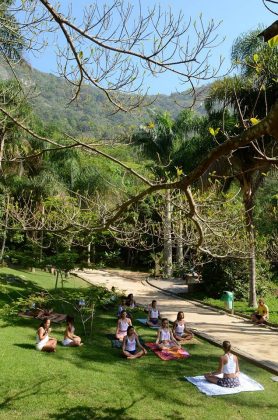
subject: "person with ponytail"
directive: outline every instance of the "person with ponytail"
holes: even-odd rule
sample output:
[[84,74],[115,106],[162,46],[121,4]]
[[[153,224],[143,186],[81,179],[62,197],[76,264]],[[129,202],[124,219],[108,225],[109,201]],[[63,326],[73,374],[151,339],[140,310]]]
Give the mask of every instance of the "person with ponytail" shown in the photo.
[[[220,357],[219,362],[219,366],[217,370],[213,372],[208,373],[204,375],[207,381],[223,387],[233,388],[240,385],[239,376],[240,372],[239,367],[238,360],[237,356],[233,355],[231,352],[231,343],[228,341],[223,341],[222,347],[224,351],[224,355]],[[216,375],[222,374],[220,373],[224,374],[223,375],[222,379]]]

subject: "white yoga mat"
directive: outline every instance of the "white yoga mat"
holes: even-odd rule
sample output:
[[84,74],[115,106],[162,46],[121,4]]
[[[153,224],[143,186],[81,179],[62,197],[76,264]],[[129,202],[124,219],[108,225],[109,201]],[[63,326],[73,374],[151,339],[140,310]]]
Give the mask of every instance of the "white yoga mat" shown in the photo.
[[147,319],[145,318],[143,319],[136,319],[137,321],[145,325],[145,326],[149,326],[148,327],[154,329],[158,329],[161,327],[159,326],[152,326],[150,327],[150,326],[145,323],[147,323]]
[[[189,377],[185,377],[186,380],[190,382],[194,385],[203,393],[209,396],[215,396],[233,394],[243,392],[260,391],[265,390],[263,386],[251,378],[247,375],[241,372],[239,378],[240,382],[240,386],[234,388],[230,388],[222,387],[212,383],[210,383],[206,380],[204,376]],[[221,377],[221,375],[218,376]]]

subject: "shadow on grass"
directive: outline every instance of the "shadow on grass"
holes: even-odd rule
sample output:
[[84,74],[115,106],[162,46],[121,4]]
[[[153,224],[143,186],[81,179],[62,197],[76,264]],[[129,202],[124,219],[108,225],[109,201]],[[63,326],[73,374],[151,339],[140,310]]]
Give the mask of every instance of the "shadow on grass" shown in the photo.
[[14,346],[27,350],[33,350],[35,349],[35,345],[30,344],[26,343],[17,343],[12,345],[14,345]]
[[58,390],[54,390],[50,391],[49,386],[47,386],[48,383],[52,381],[51,377],[48,379],[42,380],[36,383],[30,384],[30,386],[26,387],[10,396],[5,397],[0,404],[0,409],[4,409],[7,408],[15,402],[23,399],[27,399],[32,396],[37,395],[48,395],[52,393],[56,393],[57,391]]
[[117,420],[123,418],[126,420],[133,420],[136,418],[128,415],[126,411],[132,407],[138,402],[144,399],[146,397],[143,397],[133,401],[132,403],[125,407],[117,408],[113,407],[99,408],[95,409],[91,407],[80,406],[80,405],[72,408],[66,409],[60,411],[56,414],[49,415],[49,418],[59,420],[83,420],[102,419]]

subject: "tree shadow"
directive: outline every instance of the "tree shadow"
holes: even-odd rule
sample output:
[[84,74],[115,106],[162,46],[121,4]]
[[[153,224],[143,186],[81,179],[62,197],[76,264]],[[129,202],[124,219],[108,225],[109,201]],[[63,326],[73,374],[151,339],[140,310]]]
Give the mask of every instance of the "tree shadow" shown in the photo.
[[52,378],[48,378],[32,384],[29,386],[24,388],[10,396],[5,397],[0,404],[0,409],[8,408],[12,404],[16,401],[21,400],[26,398],[27,399],[32,396],[37,395],[47,395],[54,394],[58,391],[53,389],[51,390],[50,386],[45,385],[52,381]]
[[127,415],[126,411],[136,404],[138,402],[144,399],[144,396],[136,400],[132,401],[132,403],[125,407],[117,408],[113,407],[99,408],[95,409],[91,407],[79,406],[74,407],[67,409],[62,410],[55,414],[49,415],[49,418],[60,420],[83,420],[102,419],[117,420],[123,418],[126,420],[135,420],[135,417]]

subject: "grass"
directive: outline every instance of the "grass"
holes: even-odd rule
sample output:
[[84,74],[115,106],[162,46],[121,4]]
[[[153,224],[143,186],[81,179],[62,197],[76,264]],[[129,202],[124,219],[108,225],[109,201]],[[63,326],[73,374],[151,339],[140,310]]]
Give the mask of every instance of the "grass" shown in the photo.
[[[16,318],[0,321],[0,335],[1,339],[0,356],[1,370],[0,393],[0,419],[63,419],[67,420],[98,419],[153,420],[166,419],[223,419],[224,416],[230,419],[276,418],[278,408],[277,395],[277,383],[272,382],[270,373],[251,364],[244,360],[240,360],[240,369],[265,386],[265,392],[245,393],[221,397],[207,397],[197,391],[195,387],[183,379],[184,375],[191,376],[215,369],[222,350],[200,339],[200,344],[188,344],[187,348],[192,356],[186,360],[163,362],[152,353],[141,359],[128,361],[122,358],[118,349],[113,349],[107,335],[114,333],[116,322],[113,309],[106,311],[100,308],[96,312],[93,338],[81,348],[64,348],[59,345],[55,354],[50,354],[34,351],[35,332],[38,326],[38,320]],[[38,286],[53,289],[54,276],[43,272],[33,273],[4,269],[0,269],[0,280],[6,275],[19,277],[23,276],[29,288]],[[153,341],[156,332],[138,324],[137,330],[145,341]],[[67,285],[68,291],[90,286],[74,278],[70,278]],[[8,286],[11,294],[24,293],[24,286],[19,283]],[[53,326],[52,335],[62,340],[64,326]],[[0,306],[6,302],[8,296],[0,294]]]
[[[278,296],[268,294],[264,299],[269,308],[270,314],[269,318],[269,322],[278,325]],[[193,293],[189,294],[182,295],[187,299],[196,299],[201,301],[206,304],[222,309],[224,308],[224,302],[219,299],[215,299],[208,297],[203,293]],[[240,301],[234,300],[234,308],[235,312],[251,317],[251,315],[254,311],[254,308],[250,308],[247,301]]]

